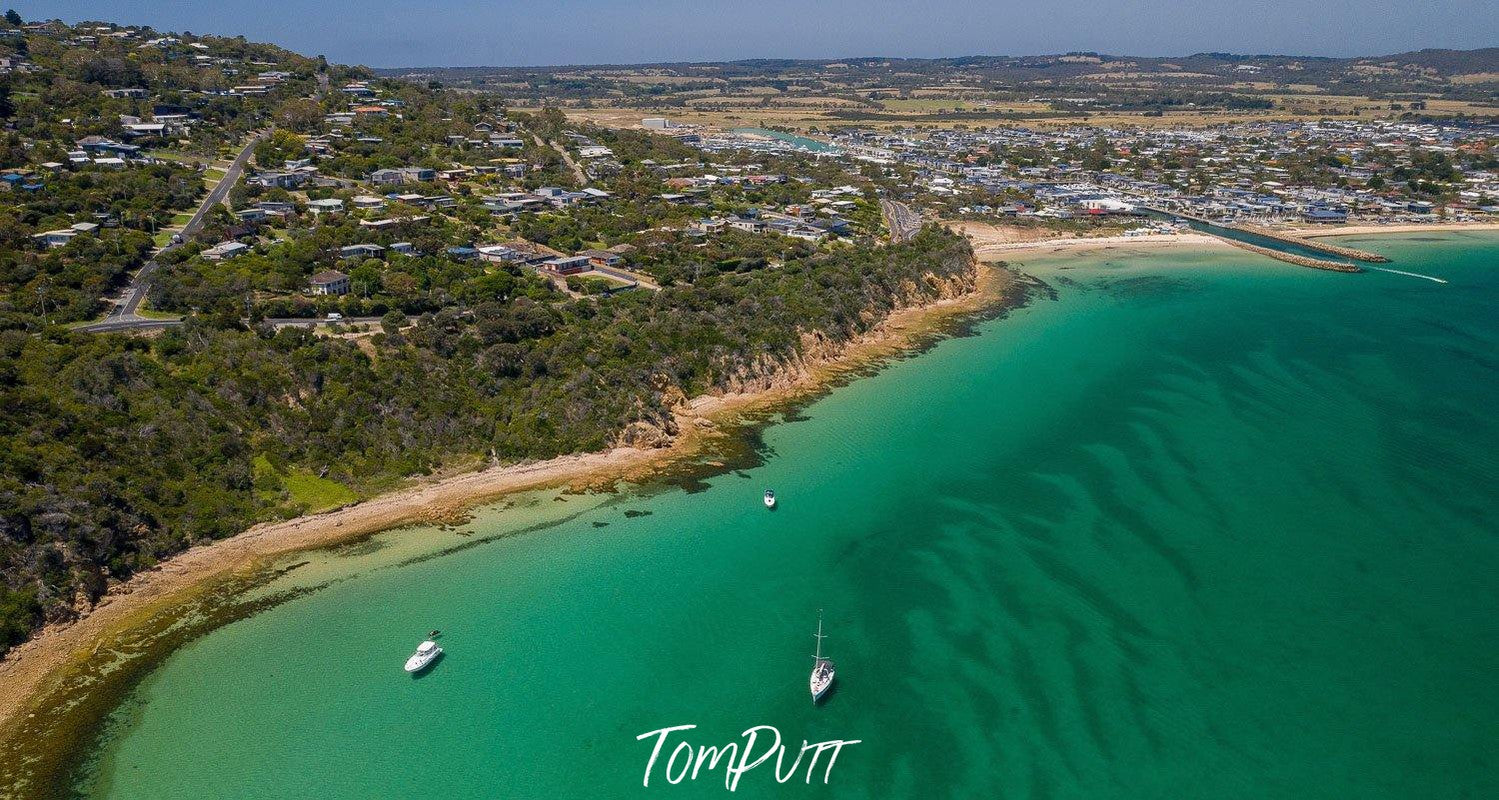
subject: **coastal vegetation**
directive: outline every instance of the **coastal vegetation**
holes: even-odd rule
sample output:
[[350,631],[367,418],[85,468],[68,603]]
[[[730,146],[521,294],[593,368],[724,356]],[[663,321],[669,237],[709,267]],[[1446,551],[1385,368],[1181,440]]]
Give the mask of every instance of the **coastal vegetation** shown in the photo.
[[[851,232],[822,243],[731,230],[704,241],[686,228],[705,213],[737,214],[810,201],[812,188],[850,179],[843,171],[800,158],[730,156],[731,169],[777,171],[776,180],[720,186],[686,205],[669,202],[657,163],[701,163],[701,153],[668,137],[574,125],[556,110],[511,114],[497,97],[396,81],[241,40],[102,24],[0,22],[0,52],[16,68],[0,82],[9,129],[0,142],[0,369],[0,654],[42,625],[85,613],[109,588],[195,544],[233,535],[256,523],[342,506],[426,473],[633,445],[660,446],[675,434],[674,410],[688,397],[771,379],[866,333],[894,309],[961,292],[973,284],[973,256],[965,238],[935,226],[899,246],[882,244],[873,199],[856,192],[847,204]],[[558,279],[533,264],[474,258],[473,244],[487,239],[564,252],[614,245],[625,268],[660,285],[621,293],[625,280],[596,273]],[[157,268],[138,318],[186,317],[151,338],[81,331],[137,270],[153,259]],[[178,247],[173,238],[257,129],[250,166],[273,175],[316,160],[315,179],[291,186],[238,180]],[[533,206],[505,217],[491,212],[485,193],[554,187],[581,189],[585,181],[608,187],[574,207]],[[462,179],[410,182],[372,208],[346,208],[382,190],[369,175],[385,169],[460,170]],[[380,318],[377,327],[277,328],[268,318],[327,316]],[[311,294],[309,276],[334,269],[349,277],[348,293]],[[579,170],[580,141],[609,148],[613,157]],[[317,200],[342,200],[345,213],[313,214]],[[238,241],[246,248],[220,260],[210,246]]]
[[98,598],[108,586],[197,542],[232,535],[253,523],[337,503],[327,482],[362,492],[457,461],[538,459],[625,443],[652,444],[672,435],[672,408],[685,397],[726,388],[795,365],[811,346],[837,345],[862,334],[893,308],[935,299],[972,278],[972,256],[965,238],[930,227],[906,244],[803,255],[770,269],[698,271],[693,284],[599,299],[547,303],[526,295],[519,278],[487,299],[423,316],[407,327],[372,335],[368,350],[349,340],[263,326],[245,330],[199,318],[152,339],[74,333],[54,326],[35,335],[17,326],[0,332],[0,400],[6,409],[0,434],[0,547],[5,583],[0,621],[8,646],[45,620],[66,619]]
[[[111,587],[195,544],[230,536],[256,523],[341,506],[430,472],[670,441],[684,399],[766,383],[867,333],[893,310],[965,291],[975,278],[968,240],[933,224],[899,244],[886,244],[880,202],[895,199],[968,220],[1006,212],[1029,234],[1114,232],[1117,218],[1041,217],[1039,181],[1006,179],[1003,189],[954,180],[969,170],[1124,170],[1206,190],[1205,148],[1158,149],[1145,137],[963,143],[967,128],[931,134],[960,157],[855,161],[743,143],[712,149],[701,139],[591,124],[577,115],[612,91],[613,70],[577,83],[532,75],[516,91],[484,91],[488,78],[400,80],[239,40],[116,26],[0,23],[0,53],[16,67],[0,81],[0,173],[0,563],[0,653],[42,625],[85,614]],[[995,60],[918,63],[887,92],[870,62],[817,66],[849,77],[805,85],[840,97],[828,113],[968,114],[919,86],[955,68],[997,83],[987,88],[1040,114],[1082,115],[1093,111],[1023,98],[1034,87],[996,85],[1024,73],[1083,82],[1104,60],[1081,56],[1021,65]],[[1109,83],[1105,106],[1124,113],[1196,106],[1226,112],[1263,112],[1265,103],[1207,80],[1164,93]],[[740,99],[798,95],[807,63],[727,67],[701,86]],[[1457,193],[1457,176],[1493,162],[1489,148],[1402,161],[1389,177],[1435,197]],[[1310,149],[1253,175],[1335,185],[1349,166],[1329,149]],[[145,303],[129,312],[152,337],[82,332],[134,275]],[[682,83],[623,96],[694,109]],[[206,200],[244,147],[254,174]],[[1249,61],[1197,56],[1186,61],[1229,75]],[[737,85],[756,76],[776,95]]]

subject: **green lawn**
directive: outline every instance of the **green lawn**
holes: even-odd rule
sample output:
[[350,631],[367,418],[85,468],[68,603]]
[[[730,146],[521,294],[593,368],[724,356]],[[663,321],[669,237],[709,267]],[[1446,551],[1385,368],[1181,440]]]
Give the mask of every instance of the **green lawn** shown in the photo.
[[358,499],[356,493],[343,484],[325,478],[321,478],[310,472],[297,470],[283,477],[283,485],[289,494],[291,504],[305,507],[308,512],[318,512],[346,505]]
[[336,481],[320,477],[307,470],[293,469],[286,473],[279,472],[262,454],[254,459],[252,466],[256,485],[266,499],[274,501],[284,490],[287,507],[306,513],[314,513],[344,506],[358,499],[358,495],[350,488]]
[[[153,239],[154,244],[158,247],[163,247],[170,242],[170,238],[175,231],[165,228],[158,230]],[[186,212],[175,214],[167,227],[179,229],[187,224],[192,218],[192,213]]]
[[194,165],[204,163],[209,160],[206,156],[167,149],[148,150],[146,155],[159,159]]
[[149,319],[179,319],[183,316],[182,314],[143,308],[137,308],[136,312],[138,316]]

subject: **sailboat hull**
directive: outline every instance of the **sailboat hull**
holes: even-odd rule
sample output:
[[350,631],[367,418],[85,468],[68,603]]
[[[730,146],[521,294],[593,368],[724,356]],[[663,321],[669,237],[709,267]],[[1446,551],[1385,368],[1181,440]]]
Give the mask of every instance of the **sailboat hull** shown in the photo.
[[809,679],[809,687],[814,704],[818,702],[830,689],[835,679],[836,672],[832,660],[818,657]]

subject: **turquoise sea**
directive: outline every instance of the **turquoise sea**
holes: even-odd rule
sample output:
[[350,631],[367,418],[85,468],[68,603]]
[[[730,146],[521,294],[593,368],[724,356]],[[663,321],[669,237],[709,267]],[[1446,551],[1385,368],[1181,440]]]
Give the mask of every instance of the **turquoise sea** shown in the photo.
[[[1350,276],[1303,269],[1237,252],[1119,250],[1023,263],[1057,293],[823,397],[760,433],[761,463],[691,484],[582,495],[536,493],[481,511],[458,529],[408,529],[316,555],[262,591],[323,586],[188,644],[147,677],[119,709],[80,777],[79,794],[114,799],[727,797],[723,766],[670,786],[660,763],[643,787],[650,742],[635,737],[666,726],[696,725],[685,741],[723,746],[754,725],[774,725],[797,749],[802,741],[850,740],[823,784],[825,762],[778,785],[771,761],[743,775],[734,796],[870,798],[1478,798],[1499,797],[1499,236],[1477,233],[1346,240],[1393,256],[1391,267],[1448,278],[1448,285],[1379,272]],[[819,609],[840,674],[834,694],[814,708],[806,687]],[[417,680],[400,667],[428,629],[441,628],[446,657]],[[772,513],[759,500],[767,486],[782,498]]]
[[731,132],[757,135],[786,142],[808,152],[837,152],[839,148],[826,142],[804,136],[776,130],[756,127],[734,128]]

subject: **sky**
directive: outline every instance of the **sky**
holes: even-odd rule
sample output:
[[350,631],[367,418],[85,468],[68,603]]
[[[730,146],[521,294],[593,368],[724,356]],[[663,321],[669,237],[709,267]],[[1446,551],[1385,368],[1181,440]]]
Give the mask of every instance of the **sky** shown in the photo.
[[244,36],[336,62],[381,67],[426,66],[509,66],[735,60],[748,58],[939,57],[971,55],[1031,55],[1083,51],[1142,56],[1178,56],[1207,51],[1337,56],[1378,55],[1431,47],[1473,48],[1499,45],[1499,0],[1028,0],[609,0],[258,0],[64,0],[60,2],[11,1],[25,19],[97,20],[150,25],[159,30]]

